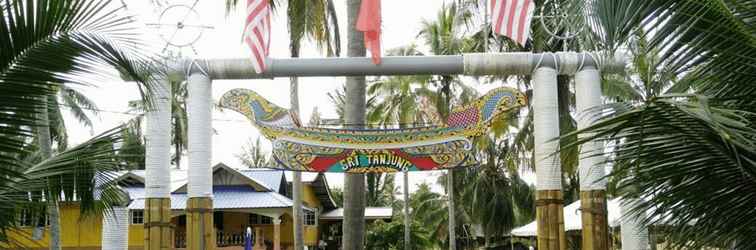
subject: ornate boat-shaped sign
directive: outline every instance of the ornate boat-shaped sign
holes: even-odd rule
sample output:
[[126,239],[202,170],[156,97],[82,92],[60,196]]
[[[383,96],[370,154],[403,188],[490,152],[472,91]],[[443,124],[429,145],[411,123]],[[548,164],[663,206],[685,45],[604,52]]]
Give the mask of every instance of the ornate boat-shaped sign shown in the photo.
[[523,94],[513,89],[503,87],[492,90],[469,105],[454,109],[443,126],[400,129],[341,129],[310,127],[303,127],[297,119],[287,110],[274,105],[251,90],[245,89],[233,89],[224,94],[219,102],[222,107],[234,110],[246,116],[273,144],[273,156],[281,164],[280,168],[297,171],[362,173],[369,172],[387,172],[443,169],[476,165],[477,161],[472,149],[472,139],[486,132],[492,121],[504,113],[524,105],[526,101]]

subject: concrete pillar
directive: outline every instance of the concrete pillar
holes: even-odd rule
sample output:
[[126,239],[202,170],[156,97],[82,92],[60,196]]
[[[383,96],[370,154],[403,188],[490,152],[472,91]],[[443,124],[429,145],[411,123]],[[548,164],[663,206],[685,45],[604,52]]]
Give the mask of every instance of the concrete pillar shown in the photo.
[[622,250],[649,250],[648,233],[648,229],[641,222],[641,216],[646,214],[634,215],[629,213],[636,204],[637,200],[630,198],[632,199],[622,199],[620,204],[621,222],[620,226],[621,236]]
[[275,217],[277,218],[273,218],[274,230],[274,245],[273,249],[276,250],[281,250],[281,221],[280,217]]
[[264,243],[264,237],[262,229],[259,227],[255,227],[255,242],[253,248],[253,250],[266,250],[266,247]]
[[146,113],[146,125],[145,180],[146,197],[144,211],[144,230],[145,250],[173,249],[173,231],[170,222],[171,213],[170,208],[170,166],[171,132],[171,85],[167,79],[161,79],[153,94],[155,106]]
[[[606,195],[606,184],[603,180],[605,173],[603,161],[603,145],[598,140],[582,144],[580,151],[579,171],[582,229],[582,250],[608,250],[609,242]],[[598,116],[597,109],[602,103],[601,80],[599,70],[594,65],[586,65],[576,73],[575,80],[577,119],[578,129],[583,129],[592,125]]]
[[542,57],[538,66],[534,71],[533,78],[534,141],[535,145],[534,156],[537,181],[536,186],[536,209],[538,250],[566,250],[566,240],[564,230],[563,205],[563,197],[561,179],[562,174],[559,155],[555,153],[558,147],[558,140],[553,140],[559,137],[559,117],[558,110],[556,58],[547,54]]
[[216,246],[213,218],[212,182],[211,150],[212,146],[212,90],[210,78],[197,67],[197,72],[191,73],[188,79],[188,96],[187,100],[188,132],[188,198],[186,207],[187,221],[187,249],[196,249],[213,250]]
[[126,207],[113,207],[112,210],[104,214],[102,222],[103,223],[102,234],[102,250],[128,250],[129,217],[129,209]]

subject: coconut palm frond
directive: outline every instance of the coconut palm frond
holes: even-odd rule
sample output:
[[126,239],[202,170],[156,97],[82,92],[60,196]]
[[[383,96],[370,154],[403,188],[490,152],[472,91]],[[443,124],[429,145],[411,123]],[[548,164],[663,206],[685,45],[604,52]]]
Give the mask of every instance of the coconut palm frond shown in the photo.
[[[633,213],[651,212],[644,222],[672,227],[671,236],[678,244],[690,244],[694,240],[697,248],[706,245],[722,245],[737,241],[745,249],[756,248],[756,243],[746,240],[756,232],[754,225],[756,216],[752,207],[756,200],[756,127],[753,122],[756,118],[756,113],[733,109],[702,96],[687,96],[659,97],[636,108],[626,109],[627,104],[615,104],[604,107],[605,116],[597,124],[576,133],[585,133],[586,137],[567,147],[572,147],[590,140],[601,140],[614,145],[610,151],[615,153],[605,155],[614,167],[610,177],[618,181],[619,195],[642,198]],[[590,152],[582,157],[603,155],[599,152]]]
[[[118,153],[122,148],[114,147],[122,142],[122,131],[126,124],[107,131],[85,142],[33,165],[26,165],[16,171],[14,176],[1,180],[0,191],[0,214],[7,215],[0,217],[0,228],[7,229],[16,227],[19,215],[17,208],[22,207],[36,206],[44,207],[44,199],[52,199],[62,201],[78,201],[81,205],[82,214],[90,214],[95,211],[107,210],[112,206],[123,204],[128,201],[126,194],[118,188],[113,181],[115,177],[115,171],[122,170],[119,162],[115,161]],[[6,230],[0,230],[0,238],[5,239]]]

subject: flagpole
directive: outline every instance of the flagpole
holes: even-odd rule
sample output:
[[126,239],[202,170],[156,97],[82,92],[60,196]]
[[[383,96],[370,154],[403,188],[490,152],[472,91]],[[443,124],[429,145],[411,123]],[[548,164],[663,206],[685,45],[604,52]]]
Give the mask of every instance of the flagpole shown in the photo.
[[484,47],[484,51],[482,52],[488,52],[488,44],[489,36],[491,28],[489,24],[489,12],[488,8],[490,0],[484,0]]

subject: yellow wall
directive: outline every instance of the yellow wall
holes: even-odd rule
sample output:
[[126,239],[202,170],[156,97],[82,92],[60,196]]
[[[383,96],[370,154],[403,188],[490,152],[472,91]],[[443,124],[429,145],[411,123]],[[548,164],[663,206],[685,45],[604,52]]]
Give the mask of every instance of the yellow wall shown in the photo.
[[[60,203],[61,232],[62,247],[66,248],[87,249],[99,249],[101,238],[101,216],[95,215],[91,215],[83,217],[80,216],[80,209],[77,203]],[[49,227],[46,228],[42,239],[35,241],[31,239],[33,228],[29,227],[25,227],[18,232],[9,232],[9,238],[14,242],[23,247],[32,248],[47,248],[49,240]],[[0,245],[0,248],[8,248],[8,246]]]
[[[302,199],[306,206],[319,209],[321,207],[321,203],[315,194],[314,190],[312,186],[308,184],[303,185],[303,190]],[[303,233],[304,237],[305,245],[312,246],[317,246],[319,238],[319,232],[317,226],[305,226],[305,229]]]
[[[63,247],[71,249],[99,249],[101,242],[101,216],[93,215],[84,218],[80,217],[78,203],[63,203],[61,207],[61,230]],[[24,247],[35,248],[47,248],[49,232],[45,230],[44,237],[37,241],[31,241],[31,237],[33,228],[25,228],[18,232],[10,232],[10,239]],[[224,227],[227,231],[244,230],[248,221],[248,213],[229,213],[224,216]],[[293,245],[293,231],[291,211],[287,211],[289,214],[282,215],[281,236],[282,246]],[[144,245],[143,225],[129,225],[129,247],[140,247]],[[303,201],[307,207],[320,208],[320,203],[310,185],[303,185]],[[316,246],[319,239],[319,232],[317,226],[305,226],[304,237],[305,245]],[[273,225],[258,225],[263,229],[264,237],[272,241],[273,237]],[[172,222],[177,225],[177,218],[173,218]],[[0,249],[8,248],[8,246],[0,245]]]

